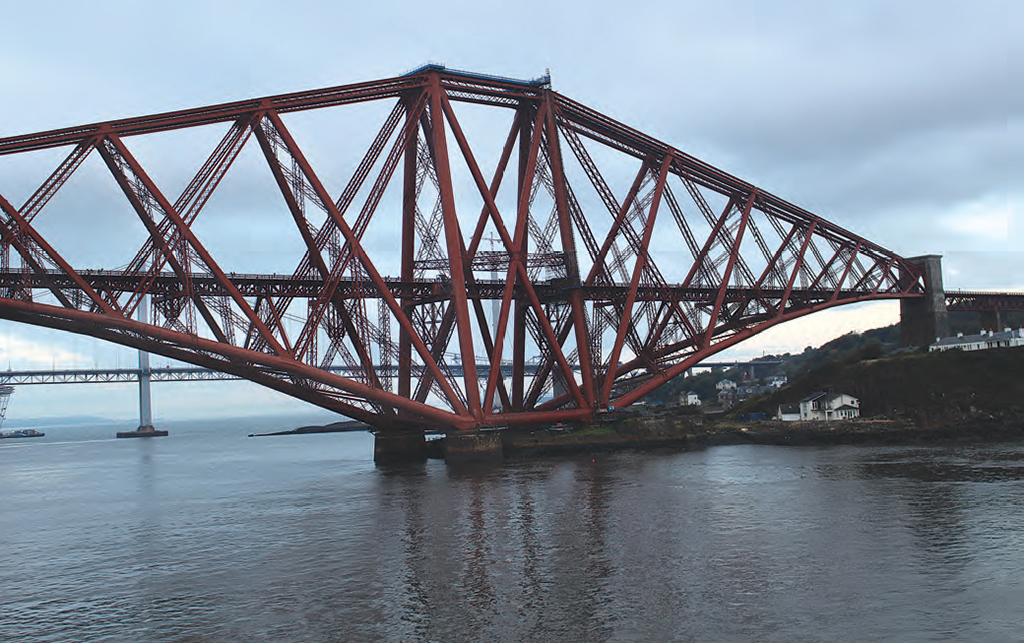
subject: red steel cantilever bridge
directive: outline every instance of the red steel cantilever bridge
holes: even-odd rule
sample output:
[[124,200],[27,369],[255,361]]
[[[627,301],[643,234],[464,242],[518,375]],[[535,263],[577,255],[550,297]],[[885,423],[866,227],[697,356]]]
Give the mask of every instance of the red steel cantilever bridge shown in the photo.
[[[592,419],[606,410],[624,408],[698,362],[769,327],[825,308],[869,300],[924,298],[927,287],[924,267],[551,90],[549,78],[521,81],[427,66],[400,77],[0,139],[0,155],[36,158],[48,149],[56,167],[18,206],[0,176],[0,317],[100,338],[244,378],[389,431],[470,429]],[[225,214],[216,194],[240,172],[244,185],[273,188],[281,248],[295,251],[289,274],[230,270],[228,265],[250,239],[244,225],[213,242],[203,239]],[[137,228],[136,245],[101,248],[113,258],[106,267],[72,262],[81,241],[66,228],[94,229],[118,208],[129,214],[120,225]],[[215,132],[204,163],[200,152],[177,195],[157,178],[169,132]],[[324,151],[330,132],[308,125],[305,140],[292,122],[314,112],[357,115],[361,128]],[[73,183],[107,181],[111,203],[60,216],[61,196]],[[313,157],[332,159],[319,171]]]

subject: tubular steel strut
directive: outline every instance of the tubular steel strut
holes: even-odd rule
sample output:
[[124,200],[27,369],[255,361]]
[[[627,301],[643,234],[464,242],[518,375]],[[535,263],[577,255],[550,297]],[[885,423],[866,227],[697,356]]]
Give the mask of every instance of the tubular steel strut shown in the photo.
[[[19,208],[0,193],[0,318],[88,335],[241,377],[389,431],[479,428],[587,420],[629,405],[702,360],[770,327],[825,308],[871,300],[923,297],[926,289],[924,267],[551,90],[548,79],[520,81],[428,66],[400,77],[0,139],[0,155],[24,155],[51,148],[70,148],[67,156]],[[214,194],[246,146],[256,147],[289,214],[278,225],[301,241],[291,275],[226,272],[197,232],[196,220],[216,217]],[[135,214],[146,239],[123,269],[74,268],[36,228],[56,207],[53,199],[95,150]],[[335,198],[285,122],[292,112],[335,108],[381,102],[391,109],[339,195]],[[133,140],[147,135],[199,127],[225,127],[225,134],[173,203],[130,149]],[[481,151],[463,123],[481,109],[509,113],[511,122],[493,168],[481,165]],[[131,317],[146,296],[153,304],[150,324]],[[381,248],[369,231],[391,231],[394,247]],[[485,235],[500,242],[498,249],[480,250]],[[488,320],[486,301],[499,302]]]

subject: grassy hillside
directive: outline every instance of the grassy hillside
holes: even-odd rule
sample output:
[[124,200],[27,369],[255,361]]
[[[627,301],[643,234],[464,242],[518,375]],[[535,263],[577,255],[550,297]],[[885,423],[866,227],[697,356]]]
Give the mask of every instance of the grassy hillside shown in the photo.
[[[809,346],[800,354],[767,355],[752,360],[755,364],[759,361],[784,361],[781,365],[756,367],[756,376],[763,380],[776,372],[783,373],[792,380],[827,363],[853,359],[876,358],[899,348],[899,325],[893,325],[860,333],[849,333],[827,343],[816,349]],[[647,397],[648,402],[661,402],[674,405],[682,391],[694,391],[704,400],[714,400],[718,394],[714,384],[723,379],[730,379],[737,382],[745,381],[743,370],[735,368],[724,371],[720,370],[713,373],[706,371],[692,376],[678,377],[664,385]]]
[[[756,374],[761,380],[777,371],[786,374],[791,382],[809,373],[822,369],[837,368],[829,364],[847,364],[882,357],[900,348],[900,324],[888,326],[859,333],[848,333],[817,348],[807,346],[801,353],[763,356],[754,360],[785,361],[781,365],[774,367],[764,366],[756,369]],[[715,383],[726,378],[739,382],[745,379],[741,369],[731,369],[726,371],[706,372],[687,377],[677,377],[648,396],[646,401],[675,404],[681,392],[694,391],[704,400],[714,400],[717,394]],[[949,318],[951,335],[956,333],[973,334],[981,331],[981,318],[977,313],[965,312],[951,312]],[[1003,327],[1024,328],[1024,312],[1003,312],[1001,320]],[[709,361],[716,361],[713,356]]]
[[861,359],[853,358],[825,363],[790,382],[789,386],[768,397],[751,400],[735,411],[774,413],[779,404],[796,402],[814,391],[830,390],[850,394],[860,399],[862,417],[905,417],[921,424],[940,423],[971,418],[1019,418],[1024,416],[1024,347],[972,352],[915,353],[878,359]]

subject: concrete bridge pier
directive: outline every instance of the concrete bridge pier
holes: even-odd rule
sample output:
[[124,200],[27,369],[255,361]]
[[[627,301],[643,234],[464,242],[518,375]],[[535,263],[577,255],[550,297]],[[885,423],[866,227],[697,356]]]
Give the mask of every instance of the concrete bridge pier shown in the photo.
[[907,259],[925,268],[926,294],[925,298],[901,299],[901,344],[905,347],[916,347],[930,345],[938,338],[949,336],[948,316],[942,278],[941,255],[927,255]]
[[410,432],[379,432],[375,434],[373,459],[376,464],[392,464],[418,462],[425,461],[427,457],[427,449],[424,431],[412,431]]
[[[461,431],[453,430],[446,434],[442,442],[442,455],[448,465],[461,466],[501,462],[503,455],[501,431]],[[374,450],[374,462],[379,465],[412,463],[425,461],[429,456],[424,431],[382,432],[375,433]]]
[[444,456],[446,464],[455,466],[494,463],[502,462],[503,455],[501,431],[496,430],[483,432],[452,432],[447,434],[444,440]]

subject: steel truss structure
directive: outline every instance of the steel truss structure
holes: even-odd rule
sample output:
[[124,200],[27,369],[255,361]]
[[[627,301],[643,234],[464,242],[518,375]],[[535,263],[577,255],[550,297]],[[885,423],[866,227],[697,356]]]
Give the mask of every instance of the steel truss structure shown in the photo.
[[[0,318],[88,335],[244,378],[389,431],[477,428],[585,420],[628,406],[695,364],[776,324],[830,307],[870,300],[924,296],[926,285],[921,266],[551,90],[549,80],[519,81],[428,66],[396,78],[0,139],[0,156],[69,147],[68,156],[19,208],[0,193]],[[239,274],[225,271],[198,233],[197,220],[245,146],[258,148],[289,216],[278,225],[302,240],[291,275]],[[74,268],[36,228],[47,205],[93,152],[99,156],[145,230],[145,242],[121,270]],[[285,122],[293,113],[314,110],[344,110],[371,102],[391,107],[361,161],[345,177],[321,176]],[[166,193],[132,152],[128,143],[166,131],[220,126],[223,136],[177,199]],[[468,109],[503,114],[504,144],[489,165],[465,126]],[[134,319],[145,298],[152,302],[150,323]],[[368,241],[383,230],[394,240],[384,249]],[[332,195],[325,186],[326,178],[345,188]]]
[[1002,293],[958,291],[945,291],[947,310],[955,312],[968,311],[973,312],[1024,311],[1024,293]]
[[14,391],[13,386],[0,385],[0,429],[2,427],[6,417],[6,413],[10,398]]

